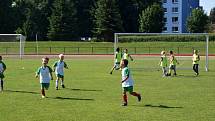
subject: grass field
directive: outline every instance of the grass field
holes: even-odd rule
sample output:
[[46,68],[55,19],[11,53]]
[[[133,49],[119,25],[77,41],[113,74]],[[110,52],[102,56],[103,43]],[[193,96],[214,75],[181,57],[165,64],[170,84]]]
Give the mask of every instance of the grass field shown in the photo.
[[[158,58],[150,58],[146,57],[138,58],[134,57],[135,61],[130,64],[132,70],[132,74],[135,81],[134,90],[141,93],[143,98],[141,102],[137,102],[136,98],[129,96],[129,104],[126,108],[121,106],[121,83],[120,85],[121,76],[119,71],[115,71],[112,76],[108,73],[113,63],[112,57],[100,58],[94,58],[90,57],[86,58],[78,58],[74,57],[70,58],[65,57],[70,69],[65,71],[65,79],[66,89],[61,89],[57,91],[54,88],[54,82],[51,82],[50,88],[46,93],[49,98],[42,99],[40,95],[40,86],[38,81],[34,76],[37,69],[41,64],[41,58],[27,59],[22,60],[14,59],[6,59],[4,60],[8,68],[5,73],[5,91],[0,94],[0,121],[215,121],[214,109],[215,105],[215,80],[215,60],[211,59],[209,65],[210,72],[205,72],[203,66],[204,61],[202,60],[200,64],[200,76],[196,78],[191,70],[178,70],[178,77],[161,78],[161,71],[154,68],[155,66],[157,69]],[[190,59],[182,61],[181,59],[181,64],[186,67],[190,67]],[[52,65],[56,59],[51,59],[48,65]],[[143,69],[138,69],[138,67],[143,67]]]

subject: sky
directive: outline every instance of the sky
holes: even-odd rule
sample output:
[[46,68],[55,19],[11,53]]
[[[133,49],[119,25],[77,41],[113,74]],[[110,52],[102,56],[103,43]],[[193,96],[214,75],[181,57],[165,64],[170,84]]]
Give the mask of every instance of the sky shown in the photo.
[[203,8],[208,15],[210,14],[210,10],[214,7],[215,7],[215,0],[200,0],[200,6],[203,6]]

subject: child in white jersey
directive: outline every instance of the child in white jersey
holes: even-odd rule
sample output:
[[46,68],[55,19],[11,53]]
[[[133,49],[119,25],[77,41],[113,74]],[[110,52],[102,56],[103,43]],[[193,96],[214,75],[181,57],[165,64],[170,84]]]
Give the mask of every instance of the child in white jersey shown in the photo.
[[194,50],[193,53],[193,59],[192,57],[193,65],[193,69],[196,74],[197,77],[199,75],[199,71],[198,67],[199,65],[200,57],[198,53],[198,50]]
[[51,68],[52,67],[50,67],[47,65],[49,60],[49,58],[45,57],[46,58],[42,58],[42,66],[38,68],[37,72],[36,73],[36,78],[38,78],[38,75],[40,77],[41,91],[42,98],[45,98],[45,88],[47,91],[50,85],[50,80],[53,80],[52,72],[53,72]]
[[133,91],[133,79],[132,79],[130,71],[128,67],[128,61],[127,59],[123,59],[120,64],[120,65],[122,69],[122,74],[121,72],[122,76],[122,80],[121,80],[123,91],[123,102],[124,102],[122,106],[127,106],[128,103],[127,98],[127,92],[128,92],[132,95],[137,97],[139,102],[140,100],[141,102],[141,95]]
[[123,59],[127,59],[128,61],[129,57],[132,62],[133,60],[133,59],[129,53],[128,55],[128,50],[127,47],[124,51],[123,55]]
[[62,88],[65,88],[64,81],[64,68],[68,69],[68,67],[66,63],[64,61],[64,55],[62,54],[59,55],[59,60],[55,62],[53,66],[56,76],[56,86],[55,87],[57,91],[58,89],[58,83],[61,78],[61,84]]
[[3,78],[5,77],[4,74],[3,74],[6,69],[6,65],[5,64],[2,60],[2,56],[0,56],[0,91],[3,91],[3,86],[4,88],[3,83]]

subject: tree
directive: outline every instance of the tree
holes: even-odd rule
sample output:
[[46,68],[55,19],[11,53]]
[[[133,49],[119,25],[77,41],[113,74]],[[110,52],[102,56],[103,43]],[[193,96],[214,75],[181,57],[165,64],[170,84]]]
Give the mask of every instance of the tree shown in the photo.
[[215,24],[215,7],[213,8],[212,8],[210,12],[210,17],[209,15],[210,19],[210,22],[213,24]]
[[73,0],[55,0],[53,3],[52,13],[50,17],[49,18],[50,25],[49,27],[48,36],[50,40],[69,40],[76,39],[77,37],[76,30],[77,32],[77,24],[76,26],[77,20],[76,14],[77,12]]
[[138,20],[139,16],[142,12],[145,9],[149,6],[155,3],[157,3],[161,5],[161,4],[160,0],[117,0],[117,4],[119,5],[120,13],[122,18],[123,24],[123,26],[125,30],[125,32],[139,32],[139,24]]
[[0,27],[1,25],[0,29],[0,33],[14,33],[15,29],[14,26],[15,28],[15,23],[14,25],[15,20],[15,16],[13,15],[12,8],[12,0],[1,0],[0,3]]
[[153,5],[148,7],[147,9],[143,10],[141,15],[139,17],[139,25],[140,23],[139,30],[141,32],[154,33],[158,33],[162,32],[164,25],[165,25],[164,20],[164,12],[162,7],[160,6],[162,5],[157,4],[153,4]]
[[207,31],[208,29],[208,22],[209,24],[208,20],[209,20],[207,15],[206,15],[202,9],[193,9],[191,14],[192,15],[188,17],[187,22],[187,30],[192,33],[202,33]]
[[91,13],[92,8],[93,8],[96,3],[95,0],[78,0],[76,5],[77,11],[77,24],[79,28],[77,32],[78,36],[81,37],[92,37],[92,31],[91,31],[93,27],[93,15]]
[[98,0],[97,4],[97,8],[95,9],[94,18],[95,16],[94,25],[94,30],[93,32],[97,38],[102,39],[104,39],[106,41],[113,41],[113,36],[115,32],[123,32],[124,30],[122,24],[122,22],[118,7],[117,6],[115,0]]

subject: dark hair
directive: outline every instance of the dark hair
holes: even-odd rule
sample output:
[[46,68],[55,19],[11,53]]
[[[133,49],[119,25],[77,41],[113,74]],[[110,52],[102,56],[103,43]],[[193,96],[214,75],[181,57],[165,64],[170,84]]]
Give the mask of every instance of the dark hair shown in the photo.
[[121,60],[123,61],[125,66],[127,67],[128,65],[128,60],[126,59]]
[[2,60],[2,56],[0,56],[0,60]]
[[173,51],[171,49],[170,54],[173,54]]
[[119,46],[118,48],[117,46],[116,51],[119,52],[120,50]]

